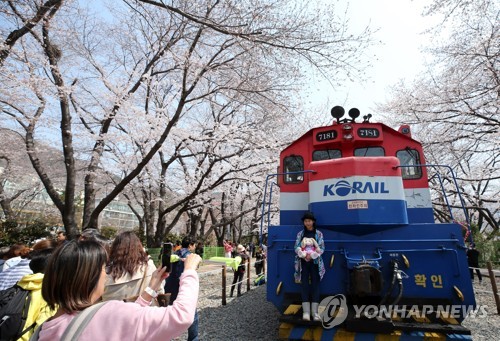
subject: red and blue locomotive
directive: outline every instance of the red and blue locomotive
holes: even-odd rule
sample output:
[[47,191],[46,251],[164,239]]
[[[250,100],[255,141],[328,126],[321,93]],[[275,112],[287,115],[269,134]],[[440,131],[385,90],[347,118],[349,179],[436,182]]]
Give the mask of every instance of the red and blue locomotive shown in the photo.
[[[409,126],[403,126],[397,131],[381,123],[369,123],[371,115],[364,116],[362,122],[355,122],[361,113],[355,107],[349,111],[349,118],[344,118],[344,108],[336,106],[332,109],[333,125],[313,128],[281,151],[279,173],[267,176],[266,187],[272,177],[277,177],[280,195],[280,225],[268,227],[267,250],[268,254],[267,297],[282,313],[279,338],[315,340],[346,339],[352,340],[399,339],[449,339],[471,339],[470,331],[460,325],[469,308],[475,308],[474,294],[468,270],[462,226],[454,222],[435,224],[429,186],[429,175],[441,167],[426,165],[421,144],[412,138]],[[298,232],[302,229],[301,216],[308,211],[315,215],[317,228],[323,233],[325,244],[323,259],[327,271],[320,285],[321,299],[342,294],[346,307],[336,307],[333,314],[345,314],[342,324],[326,329],[324,323],[300,320],[300,285],[294,282],[294,243]],[[394,307],[413,309],[413,313],[399,315],[391,313],[381,316],[359,316],[353,313],[353,306]],[[467,307],[463,310],[450,312],[449,307]]]

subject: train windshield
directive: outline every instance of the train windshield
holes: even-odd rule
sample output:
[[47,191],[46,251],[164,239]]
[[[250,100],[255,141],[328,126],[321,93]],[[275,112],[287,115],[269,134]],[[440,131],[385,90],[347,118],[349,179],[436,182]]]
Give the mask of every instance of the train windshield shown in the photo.
[[418,179],[422,177],[422,171],[421,167],[406,167],[408,166],[420,165],[420,159],[418,150],[407,148],[406,149],[398,151],[396,155],[400,162],[400,165],[405,167],[401,167],[401,171],[403,179]]
[[318,150],[314,151],[312,157],[312,161],[319,161],[333,159],[341,158],[342,156],[341,151],[336,149],[331,149],[329,150]]
[[[297,155],[293,155],[284,158],[284,173],[295,172],[302,172],[304,169],[304,162],[302,157]],[[284,174],[284,183],[292,184],[295,183],[302,183],[304,179],[303,173],[298,173],[294,174]]]
[[354,150],[354,156],[361,157],[376,157],[385,156],[384,148],[380,147],[365,147],[363,148],[358,148]]

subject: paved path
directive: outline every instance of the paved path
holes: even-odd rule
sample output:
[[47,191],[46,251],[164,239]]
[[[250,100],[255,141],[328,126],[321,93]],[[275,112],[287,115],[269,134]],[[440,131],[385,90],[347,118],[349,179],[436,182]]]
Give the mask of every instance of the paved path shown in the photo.
[[211,272],[209,271],[219,270],[221,271],[223,263],[213,262],[206,260],[205,259],[199,268],[198,271],[200,273]]

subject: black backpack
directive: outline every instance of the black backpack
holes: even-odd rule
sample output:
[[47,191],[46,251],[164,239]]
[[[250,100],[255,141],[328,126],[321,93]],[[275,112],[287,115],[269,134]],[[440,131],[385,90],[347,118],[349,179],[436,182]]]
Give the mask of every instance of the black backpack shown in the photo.
[[15,284],[13,287],[0,291],[0,341],[9,340],[16,340],[35,326],[35,323],[25,329],[23,329],[25,325],[31,300],[31,292],[22,288]]

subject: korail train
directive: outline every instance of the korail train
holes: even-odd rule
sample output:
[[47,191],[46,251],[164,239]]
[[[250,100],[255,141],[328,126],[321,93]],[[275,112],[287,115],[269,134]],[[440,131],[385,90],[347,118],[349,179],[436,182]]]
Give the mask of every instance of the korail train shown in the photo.
[[[471,332],[460,324],[470,309],[477,310],[466,258],[465,234],[469,239],[467,211],[460,213],[467,223],[462,225],[453,221],[455,212],[449,207],[450,223],[435,223],[429,185],[430,178],[438,183],[443,181],[443,170],[449,173],[447,179],[454,179],[453,171],[447,166],[426,164],[421,144],[412,138],[410,127],[405,125],[395,130],[381,123],[370,123],[371,114],[356,122],[361,112],[353,107],[346,118],[342,107],[337,106],[330,110],[334,119],[332,125],[313,128],[281,151],[278,173],[267,176],[263,209],[271,204],[272,194],[279,188],[280,222],[278,226],[268,226],[267,247],[268,258],[267,285],[267,299],[281,311],[279,339],[317,340],[471,340]],[[325,248],[323,256],[326,273],[320,285],[321,301],[320,310],[322,322],[302,321],[300,285],[294,281],[294,243],[298,232],[303,228],[301,218],[306,211],[315,214],[317,229],[324,234]],[[447,197],[442,192],[443,204],[447,205]]]

